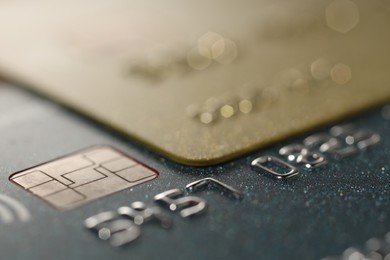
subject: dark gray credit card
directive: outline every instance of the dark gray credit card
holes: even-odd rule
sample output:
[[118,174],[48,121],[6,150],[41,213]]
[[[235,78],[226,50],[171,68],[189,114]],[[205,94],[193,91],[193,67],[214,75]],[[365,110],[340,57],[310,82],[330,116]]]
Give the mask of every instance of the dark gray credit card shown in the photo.
[[[1,259],[320,259],[356,259],[351,257],[365,257],[369,259],[387,259],[389,252],[390,208],[390,106],[381,107],[350,119],[291,139],[222,165],[199,168],[180,165],[137,145],[98,125],[45,99],[15,87],[1,86],[0,91],[0,145],[1,149],[0,178],[0,245]],[[123,179],[123,188],[91,198],[85,185],[94,185],[92,191],[99,188],[98,181],[107,180],[111,183],[117,179]],[[77,171],[73,171],[75,163],[66,163],[54,168],[49,166],[69,159],[69,153],[72,160],[80,155]],[[65,211],[55,203],[72,206],[75,199],[87,199],[70,210]],[[94,154],[91,150],[103,147],[113,152]],[[77,175],[81,168],[93,170],[84,175]],[[84,165],[91,157],[97,160]],[[368,258],[379,255],[383,258]]]

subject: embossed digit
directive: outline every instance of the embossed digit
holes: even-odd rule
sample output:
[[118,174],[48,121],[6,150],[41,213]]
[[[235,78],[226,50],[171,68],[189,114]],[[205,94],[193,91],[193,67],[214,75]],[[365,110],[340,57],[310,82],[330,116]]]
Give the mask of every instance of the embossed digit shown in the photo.
[[206,211],[207,204],[205,200],[195,196],[188,196],[180,197],[184,194],[181,190],[177,189],[173,189],[161,193],[155,196],[154,199],[157,202],[167,206],[171,211],[175,211],[180,208],[180,216],[184,218],[200,214]]
[[303,164],[306,168],[312,168],[317,167],[326,163],[327,161],[325,157],[322,154],[314,152],[309,151],[309,150],[306,146],[299,144],[293,144],[282,147],[279,151],[279,154],[286,157],[289,161],[293,161],[297,163]]
[[117,214],[111,211],[107,211],[87,218],[84,222],[85,227],[95,232],[101,240],[108,240],[113,247],[119,247],[130,243],[138,238],[141,234],[140,228],[131,221],[126,219],[119,219]]
[[[293,166],[285,162],[284,161],[272,156],[261,156],[263,157],[259,157],[252,161],[251,165],[254,167],[260,168],[269,174],[277,178],[278,179],[284,179],[293,177],[298,175],[299,173],[297,169]],[[276,167],[281,168],[286,170],[282,172],[278,172],[271,167]]]
[[172,225],[172,221],[170,217],[163,213],[159,207],[148,207],[142,202],[136,201],[138,202],[134,202],[129,206],[120,207],[118,210],[119,215],[126,217],[131,219],[135,224],[140,226],[147,222],[154,221],[158,222],[163,228],[170,228]]

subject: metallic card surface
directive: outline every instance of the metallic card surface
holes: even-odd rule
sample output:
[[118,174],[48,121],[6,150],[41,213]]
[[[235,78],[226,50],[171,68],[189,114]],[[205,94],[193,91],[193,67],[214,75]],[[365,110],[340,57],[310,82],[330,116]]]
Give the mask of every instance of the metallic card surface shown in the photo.
[[161,4],[142,1],[52,1],[41,0],[33,2],[17,1],[5,1],[0,4],[0,71],[7,77],[21,82],[121,132],[138,140],[173,159],[186,164],[205,165],[221,162],[287,137],[339,118],[390,99],[390,52],[388,48],[390,44],[390,7],[387,1],[342,0],[315,2],[306,0],[298,1],[258,1],[245,4],[235,1],[216,1],[209,3],[168,1]]
[[157,172],[133,160],[127,156],[108,146],[102,146],[79,152],[76,154],[46,163],[41,165],[15,174],[10,177],[10,180],[57,208],[65,210],[74,208],[85,204],[91,201],[108,195],[121,190],[126,189],[153,179],[158,176]]

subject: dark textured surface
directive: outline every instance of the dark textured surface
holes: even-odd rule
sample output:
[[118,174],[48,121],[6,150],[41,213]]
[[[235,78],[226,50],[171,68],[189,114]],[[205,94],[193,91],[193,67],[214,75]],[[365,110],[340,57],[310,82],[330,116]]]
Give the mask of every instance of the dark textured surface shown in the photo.
[[[390,230],[390,121],[382,118],[378,109],[349,120],[359,127],[372,129],[382,135],[382,143],[357,155],[338,160],[330,156],[328,164],[313,170],[300,170],[302,174],[296,179],[288,181],[277,181],[258,171],[251,169],[250,162],[259,155],[275,155],[282,145],[302,140],[306,135],[219,166],[204,168],[182,166],[165,159],[86,120],[47,101],[18,89],[0,87],[0,94],[0,193],[17,199],[29,209],[33,219],[27,223],[0,224],[0,259],[207,259],[318,259],[330,255],[338,255],[348,246],[361,244],[373,236],[382,236]],[[160,177],[153,181],[99,200],[72,211],[62,212],[52,208],[42,201],[8,181],[8,177],[15,172],[95,144],[110,144],[160,172]],[[83,226],[83,220],[92,215],[140,200],[153,204],[152,199],[155,194],[173,188],[184,189],[185,185],[203,177],[214,177],[242,191],[244,195],[243,201],[236,201],[220,195],[217,191],[209,190],[195,194],[207,200],[209,207],[206,214],[190,219],[181,219],[177,213],[169,213],[175,221],[171,230],[165,230],[156,225],[148,224],[142,227],[142,235],[136,242],[119,249],[112,248],[107,242],[101,241]]]

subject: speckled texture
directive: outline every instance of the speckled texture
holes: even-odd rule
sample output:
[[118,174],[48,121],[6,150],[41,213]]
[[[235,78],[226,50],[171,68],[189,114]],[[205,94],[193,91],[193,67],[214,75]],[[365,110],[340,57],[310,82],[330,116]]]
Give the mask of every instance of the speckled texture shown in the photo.
[[[172,162],[114,134],[101,127],[51,103],[17,89],[0,88],[0,145],[1,149],[0,166],[0,193],[14,197],[26,205],[33,217],[30,223],[0,224],[0,259],[7,259],[306,259],[318,259],[330,255],[339,255],[347,247],[361,244],[371,237],[382,236],[390,230],[390,121],[382,118],[379,109],[350,120],[360,127],[373,129],[382,135],[382,143],[358,155],[339,160],[330,157],[328,165],[312,170],[303,170],[298,179],[287,181],[277,181],[261,172],[252,170],[249,163],[257,156],[269,154],[276,155],[279,148],[286,144],[302,140],[304,136],[280,144],[219,166],[204,168],[182,166]],[[91,203],[74,211],[64,212],[52,208],[37,198],[8,181],[8,177],[15,172],[95,144],[109,144],[122,150],[138,160],[158,170],[161,174],[158,179]],[[157,225],[147,224],[143,227],[141,237],[132,244],[120,249],[112,248],[83,227],[83,219],[102,211],[112,210],[140,199],[153,205],[152,199],[155,194],[173,188],[183,188],[189,183],[203,177],[213,177],[242,191],[244,195],[243,201],[236,201],[220,195],[217,191],[210,190],[196,193],[208,201],[209,207],[207,214],[191,219],[182,219],[175,213],[171,214],[174,224],[172,230],[164,230]]]

